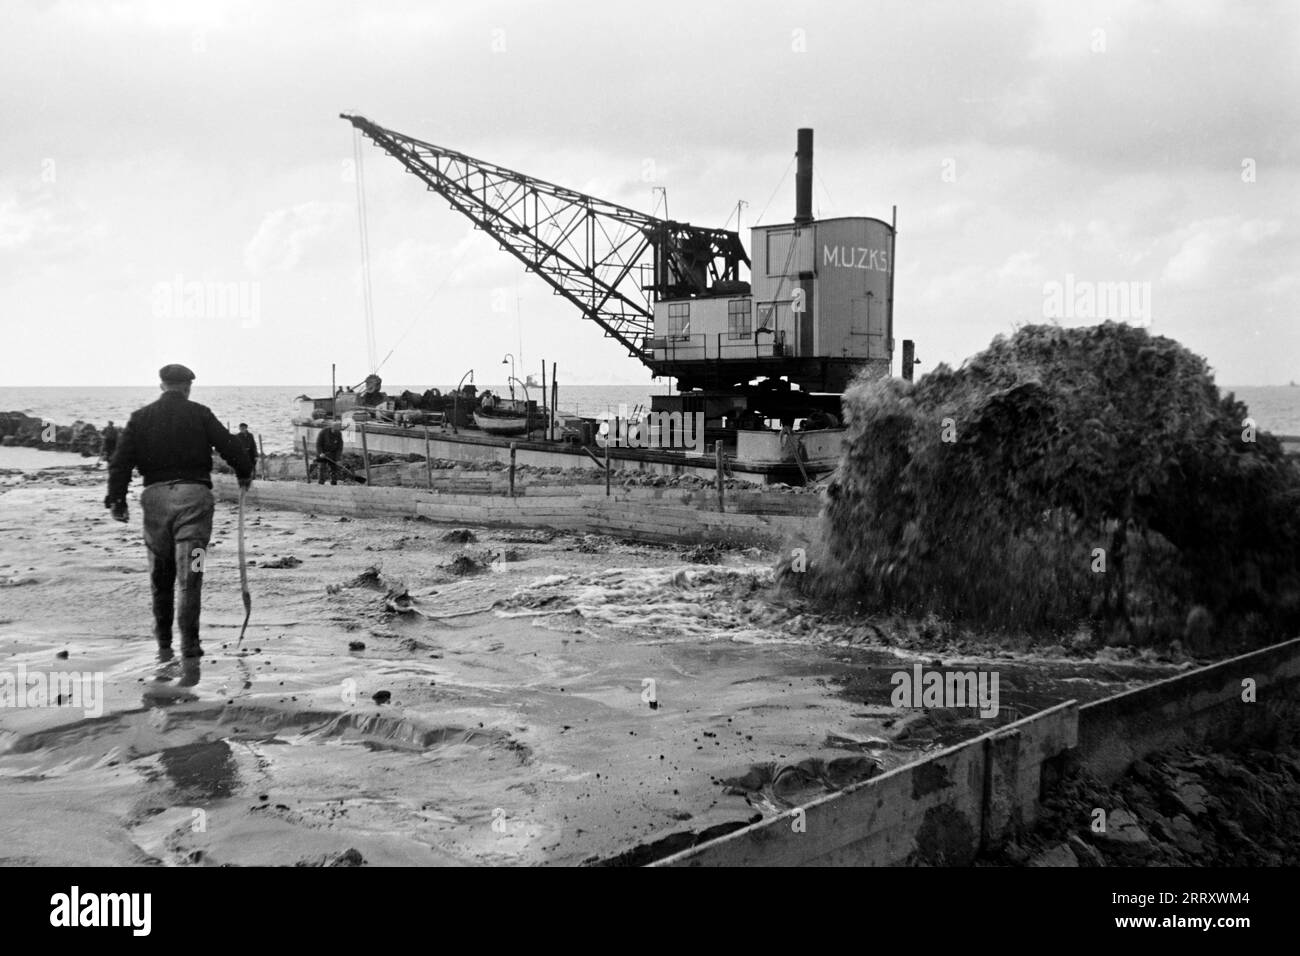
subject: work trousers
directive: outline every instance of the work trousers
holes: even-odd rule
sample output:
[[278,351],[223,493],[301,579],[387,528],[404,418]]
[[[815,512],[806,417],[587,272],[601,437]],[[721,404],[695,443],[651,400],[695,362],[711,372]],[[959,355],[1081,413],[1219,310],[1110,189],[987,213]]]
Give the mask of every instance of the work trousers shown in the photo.
[[[214,499],[210,488],[195,482],[154,483],[145,488],[141,497],[145,543],[149,556],[155,636],[162,647],[171,645],[173,615],[181,634],[183,654],[197,655],[199,648],[199,627],[203,573],[213,525]],[[178,607],[176,599],[177,587],[180,593]]]

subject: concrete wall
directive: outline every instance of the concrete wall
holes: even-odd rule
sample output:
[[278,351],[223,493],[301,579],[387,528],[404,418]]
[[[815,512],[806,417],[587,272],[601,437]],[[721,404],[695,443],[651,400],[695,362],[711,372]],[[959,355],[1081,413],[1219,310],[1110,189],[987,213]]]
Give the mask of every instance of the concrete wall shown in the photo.
[[[791,814],[764,821],[652,864],[661,866],[880,865],[968,865],[981,845],[995,845],[1019,823],[1030,824],[1037,817],[1044,778],[1069,760],[1103,781],[1115,778],[1135,760],[1179,744],[1265,741],[1282,719],[1295,717],[1300,686],[1300,638],[1082,706],[1072,700],[932,756],[804,806],[806,832],[794,832]],[[1254,680],[1256,702],[1243,702],[1243,680]]]
[[[755,492],[736,494],[729,499],[729,512],[716,512],[716,497],[702,492],[655,488],[623,490],[606,497],[602,486],[538,490],[516,497],[430,493],[409,488],[309,484],[305,482],[254,482],[246,501],[251,506],[369,517],[421,517],[440,523],[494,527],[552,528],[558,530],[607,534],[631,540],[667,544],[711,543],[778,548],[790,542],[806,542],[815,527],[818,497],[810,495],[764,495]],[[221,500],[236,500],[238,487],[230,476],[214,475],[214,491]],[[769,513],[784,506],[797,512],[793,514]]]
[[[1134,761],[1147,754],[1185,744],[1221,745],[1235,740],[1262,739],[1278,721],[1294,711],[1300,689],[1300,639],[1246,654],[1083,706],[1079,713],[1079,760],[1091,774],[1106,782],[1119,776]],[[1244,681],[1254,681],[1254,702],[1243,701]]]
[[768,866],[801,865],[887,866],[909,864],[968,865],[982,846],[1001,839],[1018,823],[1032,823],[1037,815],[1042,765],[1076,742],[1077,705],[1069,701],[912,764],[819,799],[804,807],[803,832],[796,831],[791,813],[762,822],[657,862],[657,866]]

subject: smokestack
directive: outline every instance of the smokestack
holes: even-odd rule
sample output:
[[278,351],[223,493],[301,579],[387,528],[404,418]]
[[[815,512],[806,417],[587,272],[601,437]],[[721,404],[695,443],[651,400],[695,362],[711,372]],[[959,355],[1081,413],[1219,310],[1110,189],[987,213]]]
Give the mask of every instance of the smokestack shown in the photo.
[[812,207],[813,175],[813,130],[809,128],[800,128],[797,132],[796,204],[794,223],[798,225],[805,225],[813,222]]

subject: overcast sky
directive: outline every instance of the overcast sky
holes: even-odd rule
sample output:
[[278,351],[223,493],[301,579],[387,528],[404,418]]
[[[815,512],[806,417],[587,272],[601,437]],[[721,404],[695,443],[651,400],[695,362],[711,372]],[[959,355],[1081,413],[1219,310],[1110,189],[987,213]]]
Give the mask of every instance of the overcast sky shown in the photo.
[[[1300,381],[1300,152],[1300,5],[1231,3],[785,2],[528,3],[272,2],[5,2],[0,34],[0,384],[150,384],[164,362],[188,363],[206,384],[327,384],[332,360],[344,382],[367,373],[351,129],[337,114],[353,110],[395,130],[650,212],[654,186],[666,186],[671,218],[721,227],[745,199],[742,227],[792,218],[795,186],[788,170],[799,125],[816,128],[816,215],[898,217],[895,337],[916,339],[922,373],[941,361],[955,364],[1019,324],[1043,321],[1050,283],[1136,283],[1135,310],[1149,288],[1149,326],[1206,356],[1224,385]],[[503,352],[522,353],[526,372],[554,360],[568,384],[649,382],[648,372],[368,141],[365,161],[377,344],[386,383],[447,387],[473,366],[479,383],[499,381]],[[236,284],[247,298],[229,314],[185,317],[166,290],[189,282]]]

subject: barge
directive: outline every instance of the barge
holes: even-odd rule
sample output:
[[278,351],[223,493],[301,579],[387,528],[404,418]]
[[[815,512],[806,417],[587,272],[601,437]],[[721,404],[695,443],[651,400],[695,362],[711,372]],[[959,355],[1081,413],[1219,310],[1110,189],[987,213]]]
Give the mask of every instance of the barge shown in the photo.
[[[341,426],[345,450],[363,456],[370,454],[411,456],[478,463],[494,462],[536,466],[572,469],[589,467],[667,475],[689,475],[709,479],[716,478],[720,462],[725,476],[757,485],[812,483],[827,476],[837,466],[844,433],[842,428],[788,434],[764,429],[734,431],[734,445],[721,435],[705,443],[699,452],[667,448],[617,447],[600,436],[598,419],[580,419],[585,428],[566,427],[566,431],[580,431],[563,439],[548,438],[539,430],[515,436],[498,435],[467,427],[454,429],[449,422],[421,422],[408,418],[391,421],[343,412],[342,416],[296,417],[293,422],[295,447],[314,459],[317,436],[337,421]],[[583,431],[591,432],[591,442],[583,441]]]

